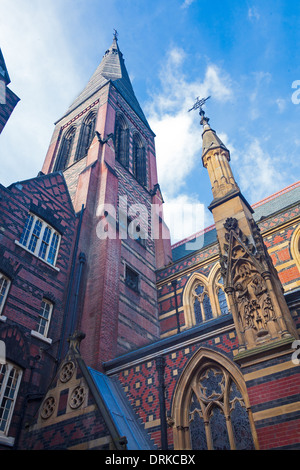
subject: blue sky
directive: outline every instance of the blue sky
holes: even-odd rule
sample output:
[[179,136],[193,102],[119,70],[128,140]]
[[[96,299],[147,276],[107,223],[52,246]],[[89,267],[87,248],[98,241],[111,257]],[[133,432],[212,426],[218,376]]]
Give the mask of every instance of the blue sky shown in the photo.
[[[203,204],[206,208],[212,200],[209,177],[201,162],[201,131],[198,113],[187,113],[197,96],[212,96],[205,108],[211,124],[230,150],[232,169],[243,194],[251,204],[299,180],[300,176],[300,90],[300,2],[295,0],[226,1],[176,0],[0,0],[0,44],[11,79],[10,87],[21,99],[0,137],[1,183],[6,186],[13,182],[35,176],[41,168],[56,122],[85,85],[112,41],[113,29],[117,28],[120,47],[137,97],[155,133],[159,180],[167,207],[173,204]],[[186,235],[213,223],[211,214],[205,209],[205,216],[198,228],[190,219]],[[177,241],[177,235],[173,234],[173,241]]]

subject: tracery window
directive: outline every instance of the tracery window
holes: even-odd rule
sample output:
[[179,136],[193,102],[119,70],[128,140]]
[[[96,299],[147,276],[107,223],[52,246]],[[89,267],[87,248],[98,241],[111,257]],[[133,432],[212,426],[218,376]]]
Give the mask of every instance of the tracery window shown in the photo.
[[68,165],[69,163],[73,147],[75,137],[76,129],[77,128],[73,127],[70,130],[65,133],[63,137],[58,155],[54,169],[54,171],[64,170]]
[[294,231],[294,232],[291,239],[290,248],[292,259],[294,260],[299,271],[300,273],[300,225],[298,225]]
[[224,282],[222,278],[219,263],[217,263],[211,270],[209,276],[207,277],[203,274],[197,273],[193,273],[186,285],[183,295],[183,303],[185,318],[185,324],[186,328],[197,325],[229,313],[229,311],[226,294],[224,290]]
[[257,438],[245,382],[237,366],[222,354],[206,348],[200,348],[191,359],[181,374],[174,393],[174,398],[171,412],[173,420],[174,444],[174,449],[213,450],[228,450],[232,449],[247,450],[257,448]]
[[13,364],[8,362],[5,364],[0,364],[0,434],[7,436],[13,412],[21,379],[22,375],[22,370]]
[[213,287],[214,291],[215,299],[217,306],[218,314],[223,315],[228,314],[229,312],[226,296],[224,289],[224,281],[221,275],[220,269],[219,269],[216,274],[214,280]]
[[213,364],[203,369],[191,383],[192,392],[189,407],[190,437],[192,449],[203,449],[226,450],[232,449],[249,450],[254,448],[246,407],[240,390],[228,372],[223,368],[218,365]]
[[136,133],[133,138],[133,173],[138,182],[143,185],[146,185],[146,153],[145,148],[141,139]]
[[129,129],[125,120],[121,115],[117,115],[116,119],[115,128],[115,146],[116,158],[121,164],[127,168],[129,167]]
[[207,287],[206,285],[200,281],[197,281],[194,285],[192,292],[192,302],[196,324],[202,323],[202,322],[213,318],[212,310]]
[[77,148],[76,157],[76,161],[80,159],[85,157],[87,154],[95,133],[96,115],[95,113],[91,113],[84,121],[82,124],[80,132],[79,143]]

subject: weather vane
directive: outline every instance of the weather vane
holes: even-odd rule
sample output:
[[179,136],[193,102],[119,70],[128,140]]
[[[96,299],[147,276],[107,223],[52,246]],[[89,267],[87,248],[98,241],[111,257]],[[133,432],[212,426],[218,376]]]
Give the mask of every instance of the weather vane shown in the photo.
[[202,107],[205,103],[210,97],[209,95],[207,98],[198,99],[200,98],[198,97],[197,96],[196,101],[193,107],[187,111],[189,112],[193,110],[199,109],[199,114],[202,116],[204,116],[205,113]]

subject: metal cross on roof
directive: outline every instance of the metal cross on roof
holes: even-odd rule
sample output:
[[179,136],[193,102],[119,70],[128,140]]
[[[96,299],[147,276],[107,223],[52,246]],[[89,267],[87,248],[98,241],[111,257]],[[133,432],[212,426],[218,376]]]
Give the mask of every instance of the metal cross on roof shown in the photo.
[[113,37],[116,41],[118,37],[118,33],[116,29],[114,29],[114,32]]
[[200,115],[204,115],[204,111],[203,111],[202,107],[206,101],[211,97],[209,96],[206,98],[199,99],[199,97],[196,98],[196,101],[193,107],[187,111],[190,112],[192,110],[194,110],[199,109],[199,113]]

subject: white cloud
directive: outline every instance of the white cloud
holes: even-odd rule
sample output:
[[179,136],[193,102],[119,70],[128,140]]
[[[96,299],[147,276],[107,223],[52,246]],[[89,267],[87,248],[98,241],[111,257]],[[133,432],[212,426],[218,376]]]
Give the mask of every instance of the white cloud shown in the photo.
[[24,0],[1,0],[0,7],[0,41],[2,50],[11,80],[10,89],[19,96],[20,100],[1,135],[1,158],[2,162],[1,183],[7,185],[18,180],[34,177],[41,168],[44,160],[54,127],[54,123],[66,110],[70,103],[70,97],[75,96],[82,86],[80,79],[80,73],[75,64],[73,46],[70,42],[61,9],[62,4],[55,2],[46,2],[39,0],[32,0],[24,5]]
[[278,107],[279,112],[281,113],[285,111],[287,103],[285,99],[279,98],[276,101],[276,103]]
[[186,178],[191,172],[201,156],[202,142],[201,130],[199,126],[199,119],[195,118],[195,114],[187,112],[192,106],[197,96],[205,97],[212,94],[216,100],[226,100],[230,98],[232,93],[228,83],[229,79],[218,67],[212,64],[207,66],[203,80],[188,81],[181,69],[185,59],[185,54],[183,50],[178,48],[172,48],[160,74],[161,87],[158,93],[152,96],[152,100],[147,106],[147,114],[149,122],[156,135],[156,146],[159,180],[165,197],[172,197],[185,187]]
[[202,133],[199,124],[200,118],[195,116],[194,112],[188,112],[194,103],[197,96],[204,97],[211,95],[217,100],[225,101],[231,98],[232,94],[229,77],[215,65],[211,64],[207,66],[203,80],[200,79],[189,81],[183,72],[183,66],[187,58],[185,52],[179,48],[172,48],[160,72],[161,87],[148,104],[146,111],[151,128],[156,132],[156,150],[158,170],[158,178],[165,200],[165,211],[168,217],[172,211],[172,205],[180,212],[179,208],[184,206],[189,220],[182,224],[179,217],[174,217],[170,227],[173,243],[180,238],[180,232],[185,237],[202,229],[204,224],[212,223],[212,219],[203,221],[203,210],[198,225],[192,222],[194,217],[190,216],[197,204],[202,207],[198,195],[188,196],[187,180],[192,171],[196,171],[197,166],[201,160],[202,144]]
[[195,0],[186,0],[182,3],[181,8],[187,8],[193,3],[194,3]]
[[256,137],[245,151],[245,154],[235,155],[235,160],[239,159],[239,166],[237,167],[239,184],[242,192],[246,192],[249,196],[249,202],[254,203],[277,191],[286,185],[285,175],[280,169],[274,156],[271,157],[268,152],[263,149],[263,144]]
[[250,7],[248,10],[248,17],[251,21],[258,20],[260,19],[260,15],[256,8],[254,7]]
[[206,227],[205,209],[204,205],[200,203],[197,197],[192,195],[181,194],[173,198],[170,198],[164,205],[164,219],[170,231],[172,244],[182,240],[201,230],[202,230]]

